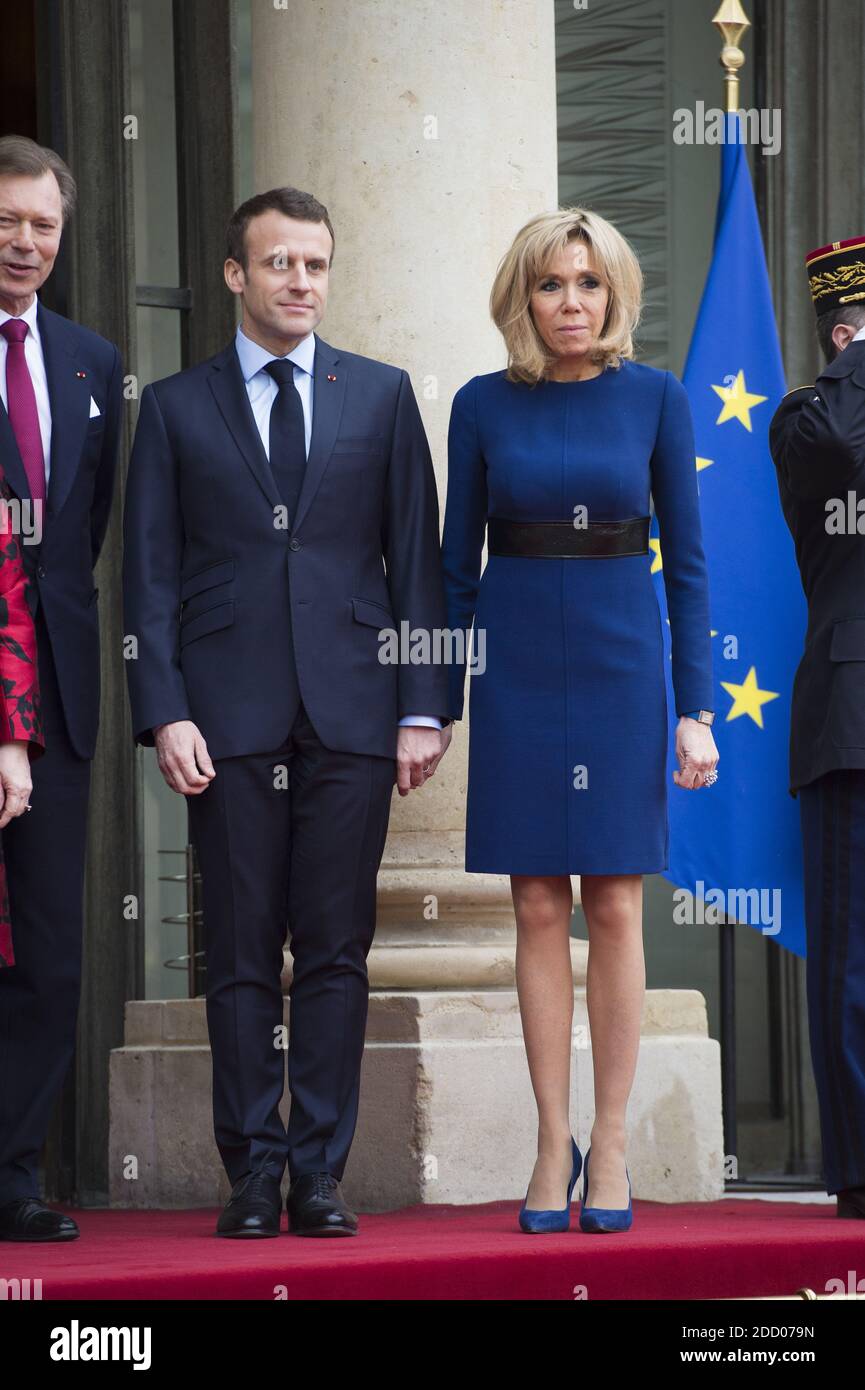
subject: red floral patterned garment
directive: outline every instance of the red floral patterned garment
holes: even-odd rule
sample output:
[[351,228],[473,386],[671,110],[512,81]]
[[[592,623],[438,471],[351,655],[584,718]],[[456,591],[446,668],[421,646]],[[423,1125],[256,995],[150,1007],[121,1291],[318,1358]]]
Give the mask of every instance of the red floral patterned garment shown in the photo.
[[[44,752],[39,689],[36,635],[31,606],[33,598],[31,583],[24,570],[20,541],[13,528],[14,515],[12,507],[5,504],[13,497],[6,479],[0,479],[0,744],[16,740],[28,740],[30,761]],[[2,853],[2,832],[0,832],[0,967],[15,965],[5,866]]]

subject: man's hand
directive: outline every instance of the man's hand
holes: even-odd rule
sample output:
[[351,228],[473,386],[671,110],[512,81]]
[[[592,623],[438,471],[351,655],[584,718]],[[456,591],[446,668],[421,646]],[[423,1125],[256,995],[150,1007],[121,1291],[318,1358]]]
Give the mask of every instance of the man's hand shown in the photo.
[[205,790],[216,774],[209,756],[205,740],[193,721],[183,720],[154,727],[158,765],[169,788],[182,795],[196,795]]
[[411,789],[421,787],[434,773],[451,740],[451,724],[441,731],[423,726],[404,725],[399,727],[397,753],[397,783],[400,796],[406,796]]

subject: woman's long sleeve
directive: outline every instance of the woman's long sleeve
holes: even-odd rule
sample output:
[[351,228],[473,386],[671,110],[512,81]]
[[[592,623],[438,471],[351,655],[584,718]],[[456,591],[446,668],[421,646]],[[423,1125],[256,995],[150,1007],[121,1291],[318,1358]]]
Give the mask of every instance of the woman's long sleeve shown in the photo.
[[651,462],[652,494],[659,525],[662,566],[671,631],[673,684],[677,715],[714,706],[708,582],[702,539],[693,423],[687,394],[681,383],[668,371],[657,438]]
[[[486,467],[479,443],[477,423],[477,378],[473,378],[456,393],[452,404],[448,437],[448,484],[442,547],[448,630],[463,633],[466,641],[474,620],[487,518],[487,490]],[[465,660],[457,660],[449,667],[450,689],[450,718],[461,719],[463,714],[465,675]]]

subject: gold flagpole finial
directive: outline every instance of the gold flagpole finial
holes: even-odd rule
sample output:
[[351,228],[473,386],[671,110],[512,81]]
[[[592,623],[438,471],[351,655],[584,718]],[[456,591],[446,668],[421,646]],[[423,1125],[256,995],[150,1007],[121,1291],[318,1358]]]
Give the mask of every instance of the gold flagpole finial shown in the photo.
[[745,63],[745,56],[739,44],[750,23],[744,11],[740,0],[723,0],[712,22],[720,31],[725,41],[719,61],[724,69],[724,77],[726,92],[726,112],[736,112],[739,108],[739,71]]

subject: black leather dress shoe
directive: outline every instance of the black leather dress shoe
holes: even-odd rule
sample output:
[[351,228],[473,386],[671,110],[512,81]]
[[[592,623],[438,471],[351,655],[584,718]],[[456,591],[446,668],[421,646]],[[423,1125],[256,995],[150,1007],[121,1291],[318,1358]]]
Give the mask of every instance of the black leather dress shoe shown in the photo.
[[281,1180],[263,1171],[257,1171],[247,1174],[235,1184],[228,1202],[217,1221],[216,1234],[223,1237],[246,1238],[272,1237],[279,1235],[281,1211]]
[[351,1236],[357,1234],[358,1218],[345,1204],[337,1179],[327,1172],[300,1175],[292,1184],[287,1201],[290,1233],[303,1236]]
[[79,1237],[80,1231],[75,1221],[70,1217],[47,1207],[40,1199],[28,1197],[19,1199],[0,1205],[0,1240],[27,1242],[53,1242],[73,1240]]
[[839,1191],[837,1195],[837,1216],[841,1217],[865,1219],[865,1187],[859,1187]]

